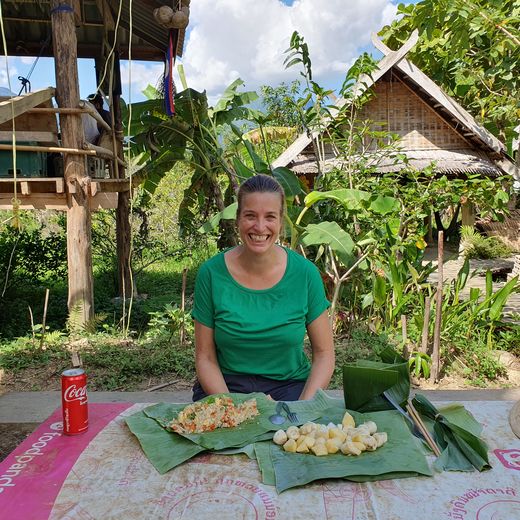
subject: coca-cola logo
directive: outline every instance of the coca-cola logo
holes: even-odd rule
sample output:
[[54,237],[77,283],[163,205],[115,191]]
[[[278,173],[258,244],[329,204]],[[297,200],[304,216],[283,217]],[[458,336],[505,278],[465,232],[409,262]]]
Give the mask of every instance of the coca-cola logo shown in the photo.
[[78,388],[77,389],[76,385],[72,385],[66,389],[64,393],[63,397],[66,402],[80,401],[82,405],[87,402],[87,398],[86,385]]

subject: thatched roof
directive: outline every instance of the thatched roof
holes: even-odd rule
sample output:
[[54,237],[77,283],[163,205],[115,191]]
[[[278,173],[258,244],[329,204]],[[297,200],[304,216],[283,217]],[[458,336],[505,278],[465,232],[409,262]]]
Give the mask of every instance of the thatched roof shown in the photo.
[[[451,134],[445,146],[439,141],[424,139],[420,142],[409,138],[402,148],[413,167],[424,168],[435,160],[437,172],[450,173],[476,172],[486,175],[496,176],[507,173],[520,181],[520,170],[507,154],[504,144],[483,127],[479,125],[469,113],[405,57],[409,50],[415,45],[418,35],[415,31],[411,38],[397,51],[392,51],[376,38],[372,41],[385,55],[371,76],[361,77],[354,89],[354,96],[359,96],[368,89],[383,83],[393,81],[407,91],[406,96],[413,97],[428,108],[430,113],[434,113],[444,134]],[[308,157],[312,150],[312,142],[318,135],[303,133],[273,162],[273,167],[284,166],[292,168],[298,173],[311,173],[317,170],[314,156]],[[374,156],[378,171],[382,173],[399,169],[400,164],[390,160],[380,161]],[[389,96],[388,107],[393,107],[394,112],[406,120],[406,115],[400,106],[395,105],[396,100]],[[333,156],[328,156],[323,166],[326,171],[338,162]],[[332,112],[332,118],[347,101],[341,97],[336,103],[336,110]],[[409,129],[416,122],[413,118],[405,122]],[[382,122],[380,113],[377,118],[369,118]],[[331,118],[324,125],[330,124]]]
[[[453,175],[464,173],[476,173],[487,176],[496,177],[503,174],[502,170],[484,153],[469,149],[459,150],[406,150],[408,164],[396,158],[389,156],[375,156],[368,160],[368,166],[373,166],[377,173],[386,173],[396,171],[408,166],[418,170],[428,167],[431,163],[435,163],[435,171],[442,174]],[[305,154],[299,154],[291,163],[291,168],[296,174],[301,175],[317,172],[316,159]],[[325,172],[344,166],[344,159],[329,157],[324,161],[322,168]],[[355,162],[358,158],[352,156],[351,160]]]
[[[113,34],[120,3],[122,7],[118,33],[118,47],[121,58],[127,59],[130,34],[130,13],[128,1],[112,0],[79,0],[81,7],[81,19],[77,22],[78,58],[100,58],[103,54],[103,45],[113,46]],[[7,44],[8,56],[38,56],[42,51],[42,56],[53,57],[52,42],[42,50],[43,44],[51,34],[50,0],[2,0],[2,8]],[[153,10],[162,5],[171,6],[172,2],[152,0],[134,0],[132,4],[132,59],[147,61],[163,61],[168,43],[168,30],[158,25],[153,16]],[[185,30],[176,31],[177,37],[176,54],[182,56]],[[0,40],[0,52],[4,54],[3,44]]]

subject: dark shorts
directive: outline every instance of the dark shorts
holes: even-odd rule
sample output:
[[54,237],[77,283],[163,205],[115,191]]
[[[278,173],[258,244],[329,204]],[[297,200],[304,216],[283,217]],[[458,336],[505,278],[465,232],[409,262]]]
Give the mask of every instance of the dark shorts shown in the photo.
[[[274,400],[295,401],[299,399],[305,385],[305,381],[297,380],[274,380],[260,376],[246,375],[232,375],[224,374],[224,378],[230,393],[243,393],[262,392],[271,396]],[[193,387],[193,401],[197,401],[207,396],[198,380]]]

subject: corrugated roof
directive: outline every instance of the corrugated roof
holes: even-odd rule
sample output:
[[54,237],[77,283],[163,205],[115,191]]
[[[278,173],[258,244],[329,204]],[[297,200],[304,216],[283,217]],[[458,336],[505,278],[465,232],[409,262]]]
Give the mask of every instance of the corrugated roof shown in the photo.
[[[77,28],[78,58],[100,58],[103,54],[103,45],[113,45],[113,37],[110,33],[111,29],[111,21],[116,21],[120,3],[122,8],[118,36],[118,48],[121,58],[127,59],[130,34],[130,2],[123,0],[80,0],[81,8],[81,20]],[[12,56],[36,56],[40,54],[43,44],[51,36],[50,0],[2,0],[2,7],[8,54]],[[143,0],[133,0],[132,5],[132,59],[147,61],[163,61],[168,43],[168,30],[158,25],[153,18],[153,10],[162,5],[171,5],[171,1]],[[177,55],[182,56],[185,30],[176,31],[178,36]],[[52,57],[53,53],[52,44],[48,44],[41,55]],[[4,53],[3,45],[0,40],[0,52]]]

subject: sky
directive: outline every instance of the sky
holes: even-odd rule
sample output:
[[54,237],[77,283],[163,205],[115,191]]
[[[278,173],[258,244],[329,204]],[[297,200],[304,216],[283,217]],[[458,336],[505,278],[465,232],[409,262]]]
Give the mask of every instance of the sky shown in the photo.
[[[192,0],[189,25],[182,58],[176,64],[183,63],[188,85],[198,91],[206,90],[211,104],[215,103],[228,85],[239,76],[245,83],[243,90],[256,90],[262,85],[277,86],[282,80],[286,83],[299,78],[299,69],[295,67],[285,70],[283,65],[284,51],[288,48],[291,34],[296,30],[303,36],[309,47],[315,81],[327,88],[339,89],[348,68],[363,50],[370,52],[377,57],[381,56],[370,43],[371,32],[376,32],[396,17],[397,0],[246,0]],[[121,62],[123,97],[128,103],[145,99],[141,91],[149,84],[156,86],[164,66],[156,62],[135,62]],[[53,60],[48,58],[40,58],[30,78],[32,91],[55,84]],[[9,75],[11,79],[11,90],[17,94],[22,86],[16,77],[27,75],[34,63],[34,58],[9,58]],[[80,94],[83,99],[96,89],[93,60],[79,60]],[[0,67],[0,87],[8,87],[5,59],[2,59]],[[179,90],[181,85],[177,75],[176,84]],[[413,1],[403,1],[407,5]]]

